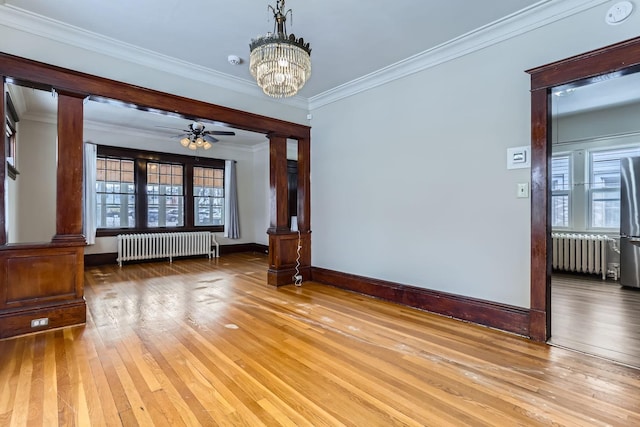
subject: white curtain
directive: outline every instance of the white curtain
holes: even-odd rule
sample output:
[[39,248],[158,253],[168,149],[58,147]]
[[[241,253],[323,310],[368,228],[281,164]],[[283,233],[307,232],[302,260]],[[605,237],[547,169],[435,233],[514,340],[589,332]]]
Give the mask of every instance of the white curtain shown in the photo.
[[85,236],[87,244],[91,245],[95,244],[96,228],[96,175],[97,149],[96,145],[91,143],[84,143],[84,169],[83,192],[84,205],[83,222],[83,233]]
[[236,173],[236,162],[232,160],[225,160],[225,213],[224,236],[231,239],[240,239],[238,204]]

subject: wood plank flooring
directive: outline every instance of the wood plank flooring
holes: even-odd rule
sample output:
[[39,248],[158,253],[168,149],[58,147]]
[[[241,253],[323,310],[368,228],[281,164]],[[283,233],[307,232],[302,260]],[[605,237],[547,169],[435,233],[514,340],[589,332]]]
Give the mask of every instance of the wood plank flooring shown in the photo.
[[88,325],[0,341],[0,426],[215,426],[401,426],[525,426],[548,425],[581,426],[640,426],[640,371],[526,339],[309,282],[298,288],[291,286],[276,289],[266,285],[266,256],[254,254],[235,254],[212,260],[183,260],[174,262],[88,268],[85,272]]
[[552,278],[552,332],[551,343],[620,362],[640,368],[640,289],[623,288],[617,282],[600,280],[599,278],[586,275],[555,274]]

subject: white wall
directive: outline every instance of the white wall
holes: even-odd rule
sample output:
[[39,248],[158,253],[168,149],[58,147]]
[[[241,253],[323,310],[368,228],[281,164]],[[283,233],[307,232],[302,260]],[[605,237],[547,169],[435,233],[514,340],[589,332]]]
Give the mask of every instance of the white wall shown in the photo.
[[254,179],[254,203],[255,215],[254,219],[255,237],[255,243],[266,245],[270,243],[266,232],[270,225],[270,180],[269,157],[269,144],[266,143],[259,146],[254,153],[254,161],[253,165]]
[[560,117],[552,122],[552,139],[554,144],[581,143],[593,139],[640,132],[640,103],[635,103],[603,109],[590,111],[579,114],[574,114]]
[[7,215],[7,243],[16,243],[15,239],[18,234],[17,220],[18,216],[17,181],[12,179],[7,179],[6,195],[5,199]]
[[530,170],[506,170],[506,148],[530,144],[530,80],[525,70],[639,35],[640,14],[636,13],[623,25],[612,27],[603,22],[609,4],[605,4],[574,16],[396,81],[312,110],[312,262],[314,266],[525,307],[529,307],[530,283],[530,199],[516,199],[516,184],[530,181]]
[[16,166],[19,173],[15,182],[9,190],[15,189],[15,193],[10,198],[9,203],[16,203],[15,209],[9,205],[9,212],[14,211],[15,216],[9,216],[9,221],[14,221],[9,226],[8,243],[49,242],[56,232],[56,189],[57,129],[56,124],[22,119],[18,124],[16,149],[18,162]]

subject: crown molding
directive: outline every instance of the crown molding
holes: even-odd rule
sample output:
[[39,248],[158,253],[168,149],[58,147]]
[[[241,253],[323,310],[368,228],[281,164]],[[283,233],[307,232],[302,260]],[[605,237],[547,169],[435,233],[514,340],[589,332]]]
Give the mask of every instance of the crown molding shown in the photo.
[[[290,98],[273,101],[286,104],[309,111],[444,63],[474,52],[608,2],[611,0],[541,0],[536,4],[437,46],[336,87],[307,99],[299,95]],[[112,39],[32,13],[17,7],[0,3],[0,24],[20,31],[47,38],[72,46],[100,53],[105,55],[215,86],[222,87],[251,96],[265,98],[263,92],[251,81],[226,74]]]
[[561,1],[551,0],[543,0],[524,9],[512,14],[432,48],[366,75],[309,98],[309,107],[310,111],[370,89],[433,67],[544,26],[562,19],[608,2],[610,0],[565,0]]
[[142,48],[107,37],[36,14],[14,6],[0,3],[0,25],[34,35],[50,39],[61,43],[95,52],[153,69],[159,70],[214,86],[221,87],[250,96],[263,98],[273,102],[284,103],[299,108],[308,109],[308,103],[307,99],[298,95],[290,98],[274,100],[266,96],[254,82],[210,69],[185,61]]

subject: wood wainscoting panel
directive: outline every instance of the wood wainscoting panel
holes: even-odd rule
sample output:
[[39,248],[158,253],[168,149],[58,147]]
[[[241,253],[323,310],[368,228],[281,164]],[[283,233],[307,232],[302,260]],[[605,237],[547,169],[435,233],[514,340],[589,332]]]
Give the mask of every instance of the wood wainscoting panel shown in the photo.
[[525,336],[529,336],[529,309],[432,290],[349,274],[316,267],[312,267],[312,280],[321,283],[356,292],[439,314]]
[[[0,338],[8,337],[43,330],[86,323],[86,305],[84,299],[84,275],[83,246],[46,244],[4,246],[0,252]],[[47,319],[45,324],[31,325],[34,319]]]
[[11,307],[29,305],[36,301],[40,302],[63,299],[76,295],[76,266],[77,258],[76,253],[64,253],[55,254],[27,254],[4,259],[1,267],[3,275],[7,284],[6,291],[6,299],[3,303],[5,307]]

